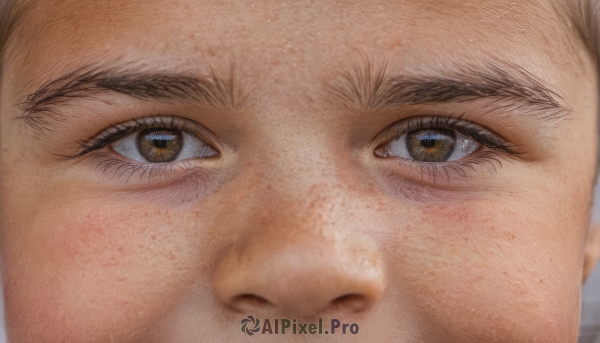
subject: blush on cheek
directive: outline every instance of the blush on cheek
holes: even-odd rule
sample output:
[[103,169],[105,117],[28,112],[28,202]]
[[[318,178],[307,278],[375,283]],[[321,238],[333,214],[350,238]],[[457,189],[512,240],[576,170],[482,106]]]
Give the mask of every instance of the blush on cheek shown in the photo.
[[[137,332],[142,332],[180,297],[182,293],[198,278],[198,253],[201,249],[193,245],[198,239],[191,239],[188,227],[179,225],[166,210],[150,206],[108,206],[104,203],[94,202],[80,203],[75,208],[57,208],[42,217],[32,218],[28,238],[19,243],[20,249],[10,256],[6,277],[11,299],[7,304],[7,315],[14,323],[13,330],[27,330],[27,337],[34,337],[36,328],[43,331],[68,333],[70,337],[79,337],[78,342],[106,342],[109,336],[118,341],[117,336],[127,337]],[[13,233],[26,228],[13,228]],[[15,266],[28,266],[21,269]]]
[[[512,337],[514,342],[569,342],[576,336],[579,292],[580,286],[576,271],[581,256],[565,247],[576,246],[575,242],[567,240],[562,234],[561,218],[545,214],[542,210],[531,213],[532,209],[509,202],[489,201],[476,203],[426,205],[422,207],[420,223],[416,225],[418,232],[409,232],[410,243],[396,249],[406,255],[404,259],[413,263],[412,268],[403,270],[403,275],[410,275],[419,287],[413,291],[434,328],[445,326],[459,336],[462,331],[471,333],[473,341],[494,341],[493,332],[505,337]],[[544,202],[538,201],[539,206],[545,206]],[[409,266],[408,262],[398,264]],[[577,239],[575,234],[569,239]]]

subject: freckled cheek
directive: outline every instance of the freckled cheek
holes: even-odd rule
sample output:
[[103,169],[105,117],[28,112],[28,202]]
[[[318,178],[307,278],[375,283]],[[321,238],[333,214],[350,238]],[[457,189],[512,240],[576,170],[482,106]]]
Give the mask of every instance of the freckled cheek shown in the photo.
[[[128,206],[108,207],[100,202],[80,205],[76,208],[58,208],[34,219],[27,227],[31,229],[13,256],[9,256],[8,277],[16,301],[22,301],[13,308],[38,308],[42,322],[60,320],[57,312],[67,314],[62,325],[73,328],[96,327],[120,331],[114,326],[122,326],[128,329],[152,320],[176,301],[186,289],[202,275],[205,257],[199,244],[203,240],[196,237],[199,228],[172,215],[166,210],[148,206]],[[52,312],[50,317],[46,311]]]
[[[406,287],[429,324],[434,328],[444,327],[458,335],[468,331],[474,338],[491,340],[487,335],[491,332],[499,332],[499,327],[507,330],[501,334],[523,341],[535,336],[547,337],[547,341],[556,341],[556,337],[571,337],[577,316],[580,281],[577,271],[578,255],[571,247],[578,246],[579,235],[576,228],[564,218],[554,217],[542,211],[532,213],[531,208],[517,207],[495,203],[478,202],[472,205],[444,205],[421,208],[413,213],[411,222],[402,229],[393,249],[396,258],[393,277],[397,278],[396,284]],[[565,227],[571,228],[572,234],[567,237],[564,232]]]

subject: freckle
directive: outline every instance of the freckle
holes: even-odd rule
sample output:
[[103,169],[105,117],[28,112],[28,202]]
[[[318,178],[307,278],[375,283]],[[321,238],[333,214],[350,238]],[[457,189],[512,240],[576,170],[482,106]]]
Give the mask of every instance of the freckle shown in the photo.
[[404,236],[403,239],[408,239],[408,236]]
[[156,235],[153,235],[152,238],[152,240],[155,240],[156,239]]
[[388,49],[393,50],[397,48],[398,48],[402,47],[403,43],[401,39],[396,39],[392,41],[388,44]]
[[543,283],[543,279],[540,279],[539,282],[542,283]]
[[122,246],[118,248],[119,253],[120,252],[123,252],[124,250],[124,249]]
[[511,233],[507,233],[505,234],[507,238],[511,241],[515,239],[516,237],[517,236]]

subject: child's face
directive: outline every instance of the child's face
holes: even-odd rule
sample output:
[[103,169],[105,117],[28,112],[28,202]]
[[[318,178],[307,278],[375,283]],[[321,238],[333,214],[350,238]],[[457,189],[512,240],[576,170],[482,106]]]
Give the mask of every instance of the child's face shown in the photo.
[[[577,335],[584,248],[596,159],[596,111],[594,67],[587,52],[547,2],[445,1],[441,2],[393,1],[142,1],[59,0],[40,2],[22,18],[5,57],[1,91],[1,245],[9,338],[13,342],[152,342],[241,341],[240,322],[244,317],[297,319],[300,324],[335,319],[360,326],[358,334],[318,336],[332,341],[429,342],[574,342]],[[254,334],[252,340],[316,339],[310,335],[291,335]]]

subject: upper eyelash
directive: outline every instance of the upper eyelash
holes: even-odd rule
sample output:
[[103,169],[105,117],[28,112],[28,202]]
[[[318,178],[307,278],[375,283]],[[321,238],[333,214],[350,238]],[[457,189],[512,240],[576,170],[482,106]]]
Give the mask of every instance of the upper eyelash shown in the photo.
[[168,117],[150,117],[135,119],[125,123],[115,125],[107,129],[87,140],[78,142],[80,146],[76,154],[68,156],[61,156],[69,159],[81,157],[93,151],[99,150],[112,143],[131,134],[145,129],[156,128],[165,128],[183,131],[198,138],[194,130],[188,127],[194,125],[188,121],[174,116]]
[[185,119],[173,116],[162,116],[160,117],[147,117],[133,120],[123,123],[114,125],[106,129],[86,140],[78,142],[80,146],[76,154],[69,156],[59,156],[66,159],[73,159],[88,155],[92,161],[96,161],[93,171],[99,169],[104,174],[111,171],[113,178],[125,177],[127,184],[133,176],[141,181],[145,178],[149,181],[154,180],[171,180],[173,175],[178,175],[177,180],[186,175],[194,175],[203,179],[206,177],[205,172],[199,172],[198,165],[188,161],[181,161],[177,163],[156,163],[148,164],[129,161],[118,157],[112,153],[100,150],[118,140],[145,129],[158,128],[166,128],[185,132],[201,140],[219,154],[214,147],[215,140],[210,132],[198,123]]
[[392,124],[377,137],[376,140],[383,143],[379,143],[376,152],[386,146],[392,141],[401,137],[402,135],[411,131],[423,129],[452,129],[463,135],[476,141],[492,150],[501,150],[513,155],[522,154],[514,149],[519,146],[512,143],[500,136],[492,132],[488,129],[480,125],[460,118],[431,116],[432,117],[421,117],[413,117],[401,122]]
[[409,118],[391,125],[374,139],[378,142],[378,146],[375,150],[376,155],[385,156],[382,154],[392,141],[411,131],[423,129],[452,129],[463,135],[476,141],[491,150],[481,152],[477,158],[437,163],[398,159],[399,162],[409,164],[414,168],[421,169],[421,181],[426,177],[432,180],[434,186],[439,178],[450,184],[450,174],[455,174],[467,181],[467,168],[476,171],[475,167],[482,167],[491,172],[496,172],[498,168],[502,168],[502,160],[508,160],[506,155],[501,155],[500,151],[513,155],[523,154],[514,149],[520,145],[514,144],[481,125],[460,118],[432,116],[422,116]]

